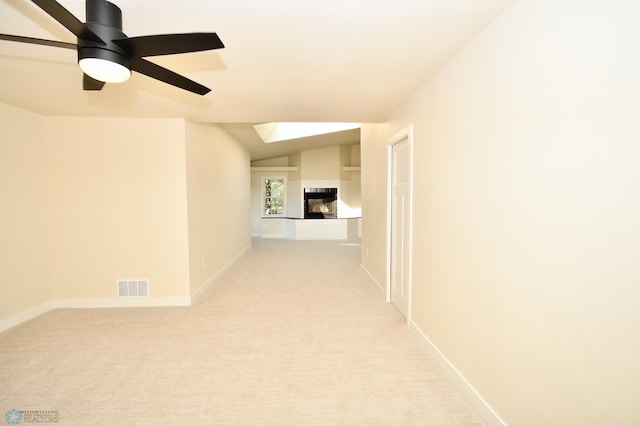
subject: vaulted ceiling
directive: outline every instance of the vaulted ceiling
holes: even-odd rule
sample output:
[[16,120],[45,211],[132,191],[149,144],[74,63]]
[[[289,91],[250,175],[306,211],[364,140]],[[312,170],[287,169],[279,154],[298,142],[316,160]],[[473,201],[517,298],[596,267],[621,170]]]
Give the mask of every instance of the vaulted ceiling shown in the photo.
[[[82,72],[77,65],[76,51],[0,40],[0,101],[38,113],[56,115],[138,117],[180,117],[203,123],[235,123],[228,128],[241,134],[241,123],[280,121],[326,121],[381,122],[431,74],[457,52],[510,4],[513,0],[329,0],[319,1],[283,0],[185,0],[166,2],[143,0],[113,0],[123,12],[123,30],[128,36],[191,32],[216,32],[227,47],[220,50],[150,58],[157,63],[211,88],[211,92],[204,96],[195,95],[135,73],[125,84],[107,84],[101,92],[86,92],[81,89]],[[76,42],[72,34],[28,0],[1,0],[0,5],[0,33]],[[58,0],[62,5],[81,20],[85,20],[84,0]]]

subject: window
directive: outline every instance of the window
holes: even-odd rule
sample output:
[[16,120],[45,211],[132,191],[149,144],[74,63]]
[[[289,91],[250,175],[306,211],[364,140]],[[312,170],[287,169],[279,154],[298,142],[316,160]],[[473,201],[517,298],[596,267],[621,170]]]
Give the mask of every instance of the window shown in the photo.
[[285,194],[286,190],[286,177],[265,177],[263,180],[263,216],[284,216],[286,213]]

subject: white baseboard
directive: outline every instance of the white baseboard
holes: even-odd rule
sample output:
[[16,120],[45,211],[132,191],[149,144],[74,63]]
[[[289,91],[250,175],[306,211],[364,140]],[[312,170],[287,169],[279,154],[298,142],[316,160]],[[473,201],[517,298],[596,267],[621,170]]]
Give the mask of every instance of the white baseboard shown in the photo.
[[385,300],[386,298],[386,293],[385,286],[382,286],[373,276],[367,269],[364,265],[361,264],[360,267],[365,271],[369,278],[375,286],[375,287],[380,293],[383,297]]
[[490,426],[506,426],[506,424],[492,408],[473,387],[459,371],[444,355],[437,347],[427,336],[414,322],[409,321],[409,329],[423,342],[427,349],[447,372],[456,383],[465,393],[474,407],[478,412]]
[[269,238],[284,238],[282,233],[278,234],[260,234],[260,238],[268,239]]
[[0,333],[10,329],[50,311],[54,309],[79,309],[102,308],[143,307],[160,307],[189,306],[203,294],[207,289],[213,285],[218,278],[250,248],[250,244],[220,270],[217,274],[212,277],[199,289],[190,297],[177,297],[159,298],[155,297],[143,298],[116,298],[94,299],[57,299],[49,301],[0,321]]
[[250,243],[225,265],[213,276],[208,279],[190,298],[190,304],[195,303],[209,288],[213,286],[220,277],[234,264],[252,247],[252,244]]
[[49,301],[35,307],[19,313],[1,321],[0,322],[0,333],[10,329],[21,324],[39,316],[55,308],[54,301]]
[[27,310],[1,321],[0,322],[0,333],[10,329],[55,309],[80,309],[103,308],[161,307],[191,306],[191,298],[187,297],[161,298],[144,298],[140,298],[86,299],[58,299],[52,300],[33,308]]
[[172,298],[149,298],[111,299],[58,299],[52,300],[33,308],[27,310],[1,321],[0,322],[0,333],[10,329],[55,309],[80,309],[103,308],[144,307],[161,307],[190,306],[191,302],[191,298],[187,297],[176,297]]
[[190,297],[156,298],[152,297],[146,298],[141,297],[139,298],[124,298],[102,299],[57,299],[53,301],[54,308],[59,309],[80,309],[103,308],[143,307],[161,307],[186,306],[190,305]]

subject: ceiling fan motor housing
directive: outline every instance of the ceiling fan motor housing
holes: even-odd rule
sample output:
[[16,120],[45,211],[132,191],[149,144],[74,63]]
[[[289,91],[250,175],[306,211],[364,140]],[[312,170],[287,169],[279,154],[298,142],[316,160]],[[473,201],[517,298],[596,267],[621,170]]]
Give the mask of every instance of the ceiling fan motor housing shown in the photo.
[[95,33],[98,37],[104,41],[104,44],[87,38],[78,38],[78,61],[87,58],[97,58],[117,63],[131,70],[131,56],[130,52],[114,43],[112,40],[119,39],[126,39],[126,35],[122,31],[122,12],[117,6],[105,0],[88,0],[86,3],[86,27]]
[[82,22],[56,0],[31,0],[42,10],[76,36],[78,43],[73,43],[12,35],[0,34],[2,40],[77,50],[79,66],[83,73],[83,90],[100,91],[106,83],[121,83],[129,79],[133,71],[184,90],[201,95],[207,94],[210,89],[186,77],[145,59],[148,56],[169,55],[218,49],[225,47],[216,33],[188,33],[151,35],[129,38],[122,32],[122,12],[119,7],[106,0],[86,0],[86,22]]

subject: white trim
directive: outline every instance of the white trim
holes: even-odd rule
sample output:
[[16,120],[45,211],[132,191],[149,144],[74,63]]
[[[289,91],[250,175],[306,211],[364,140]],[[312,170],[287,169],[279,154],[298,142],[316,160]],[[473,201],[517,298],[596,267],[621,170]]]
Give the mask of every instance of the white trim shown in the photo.
[[298,171],[298,167],[296,166],[253,166],[250,168],[252,172],[279,172]]
[[55,309],[74,309],[109,308],[132,307],[160,307],[183,306],[188,306],[192,303],[189,297],[177,297],[175,298],[134,298],[76,299],[56,299],[48,301],[40,305],[17,314],[4,320],[0,321],[0,333],[1,333]]
[[372,283],[373,284],[375,285],[375,289],[379,292],[382,297],[385,297],[385,291],[384,286],[379,283],[365,266],[361,264],[361,267],[368,276]]
[[195,303],[209,288],[213,286],[222,275],[244,255],[252,246],[251,242],[244,248],[233,258],[225,265],[214,275],[207,280],[190,298],[190,304]]
[[292,239],[296,239],[292,237],[286,237],[281,233],[278,234],[260,234],[259,237],[264,239],[283,238]]
[[425,346],[430,353],[447,372],[457,385],[466,395],[469,398],[470,402],[487,423],[490,426],[505,426],[507,425],[486,401],[468,381],[461,373],[446,357],[428,337],[412,320],[409,324],[409,330],[413,332]]
[[125,298],[85,299],[57,299],[53,301],[55,309],[81,309],[104,308],[139,307],[162,307],[185,306],[190,306],[190,298],[186,297],[157,297],[153,298]]
[[42,304],[24,311],[5,319],[0,322],[0,333],[1,333],[19,325],[37,317],[50,311],[55,309],[54,302],[50,300]]
[[413,248],[412,244],[413,238],[413,192],[414,188],[413,179],[413,125],[409,125],[390,138],[387,142],[387,196],[386,263],[386,299],[387,303],[391,303],[391,241],[392,225],[391,221],[392,207],[392,172],[393,146],[407,138],[409,149],[409,230],[408,234],[409,240],[408,271],[409,269],[408,287],[407,326],[411,323],[412,303],[412,260]]
[[249,244],[217,273],[212,277],[190,297],[143,297],[121,298],[87,299],[54,299],[0,321],[0,333],[10,329],[55,309],[80,309],[103,308],[140,307],[163,307],[190,306],[207,290],[218,280],[220,276],[230,268],[247,250],[251,248],[251,244]]
[[386,265],[385,286],[386,302],[391,303],[391,243],[392,225],[391,221],[392,211],[392,145],[387,145],[387,182],[386,219],[386,259],[385,257]]

